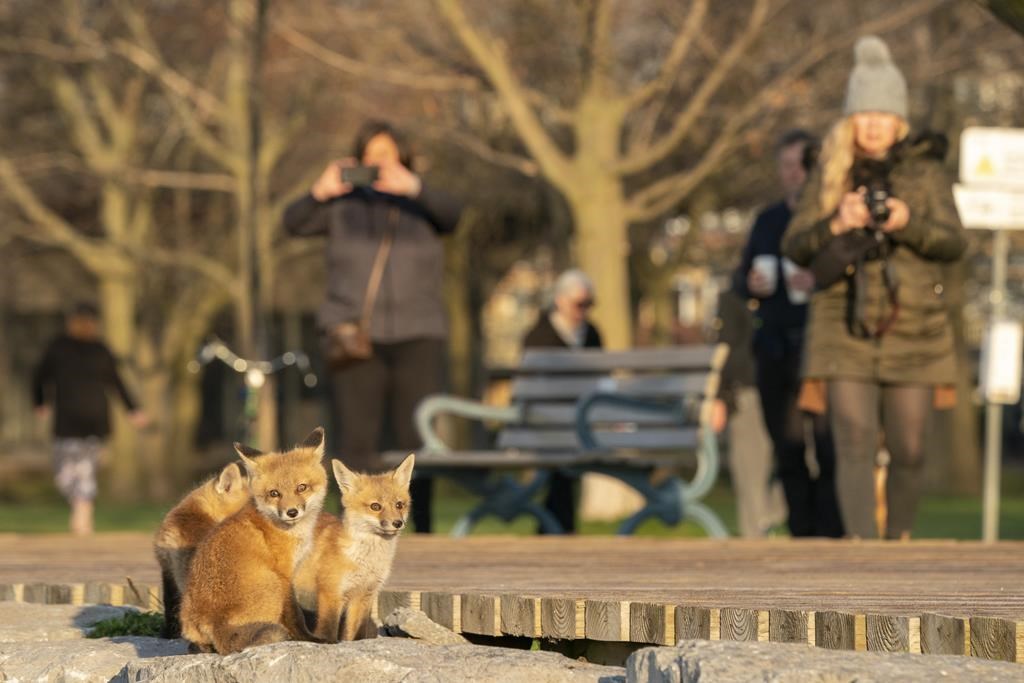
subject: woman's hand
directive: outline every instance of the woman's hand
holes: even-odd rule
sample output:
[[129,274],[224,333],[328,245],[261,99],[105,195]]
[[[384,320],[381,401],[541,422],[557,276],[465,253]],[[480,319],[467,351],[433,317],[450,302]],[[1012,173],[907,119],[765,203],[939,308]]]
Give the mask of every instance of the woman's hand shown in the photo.
[[831,232],[835,235],[839,235],[856,228],[862,228],[870,222],[870,214],[865,202],[863,187],[857,192],[849,192],[845,193],[839,205],[837,213],[830,223]]
[[901,230],[909,223],[910,213],[908,205],[903,201],[897,198],[891,197],[886,200],[886,205],[890,211],[890,217],[882,227],[884,232],[889,233]]
[[374,182],[373,188],[379,192],[412,198],[416,198],[422,190],[422,183],[419,177],[397,161],[380,164],[378,180]]
[[342,168],[357,166],[355,158],[348,158],[337,161],[331,162],[325,169],[311,188],[311,195],[319,202],[325,202],[331,199],[350,193],[354,186],[342,180]]

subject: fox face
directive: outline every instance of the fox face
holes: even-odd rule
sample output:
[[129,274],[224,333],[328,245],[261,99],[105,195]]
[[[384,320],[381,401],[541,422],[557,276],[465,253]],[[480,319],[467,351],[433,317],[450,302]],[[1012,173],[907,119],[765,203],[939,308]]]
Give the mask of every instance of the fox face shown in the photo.
[[276,523],[286,526],[294,525],[312,512],[319,512],[326,494],[327,478],[322,462],[324,449],[322,428],[318,428],[299,446],[287,452],[264,454],[257,458],[249,457],[257,453],[236,443],[236,450],[246,469],[249,477],[249,491],[258,510]]
[[411,479],[415,456],[411,453],[396,469],[380,474],[362,474],[350,470],[339,460],[332,460],[333,471],[342,494],[343,515],[346,526],[356,532],[371,533],[386,537],[397,536],[405,526],[410,506],[409,483]]

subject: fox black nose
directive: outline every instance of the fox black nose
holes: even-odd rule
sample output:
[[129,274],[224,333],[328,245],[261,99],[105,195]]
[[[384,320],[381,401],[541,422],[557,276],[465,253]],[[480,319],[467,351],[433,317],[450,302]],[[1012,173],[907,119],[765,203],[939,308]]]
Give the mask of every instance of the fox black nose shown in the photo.
[[298,516],[299,512],[299,510],[295,508],[290,508],[292,509],[288,509],[286,513],[290,518],[294,518]]
[[398,529],[402,528],[404,524],[404,520],[395,520],[392,522],[392,526],[397,529]]

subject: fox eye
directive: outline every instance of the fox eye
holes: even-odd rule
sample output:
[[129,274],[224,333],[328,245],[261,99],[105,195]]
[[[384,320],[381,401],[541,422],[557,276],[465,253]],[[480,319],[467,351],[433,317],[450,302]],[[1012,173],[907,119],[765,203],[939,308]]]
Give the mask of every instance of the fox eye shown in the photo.
[[275,489],[276,490],[270,490],[268,494],[270,498],[276,498],[280,496],[280,495],[279,491]]
[[399,501],[395,503],[396,509],[402,510],[405,506],[404,502],[400,501]]
[[298,486],[296,490],[297,493],[301,493],[305,491],[309,488],[307,484],[303,483]]
[[375,502],[370,505],[370,509],[375,512],[378,512],[382,510],[382,506],[379,503]]

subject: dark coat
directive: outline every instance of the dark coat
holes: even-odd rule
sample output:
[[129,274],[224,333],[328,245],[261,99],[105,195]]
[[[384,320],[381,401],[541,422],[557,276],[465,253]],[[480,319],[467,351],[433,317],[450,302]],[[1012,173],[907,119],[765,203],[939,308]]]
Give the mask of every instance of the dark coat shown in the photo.
[[[905,229],[892,233],[893,248],[889,260],[897,280],[900,310],[890,329],[879,339],[865,339],[852,334],[847,323],[854,279],[846,276],[812,297],[805,349],[805,377],[822,379],[845,378],[890,383],[929,384],[952,384],[954,379],[953,335],[944,298],[943,264],[959,259],[967,246],[953,199],[950,180],[941,163],[929,155],[927,150],[907,150],[895,158],[890,176],[892,195],[903,200],[909,206],[910,220]],[[783,239],[783,254],[806,267],[820,250],[834,238],[829,227],[830,216],[823,216],[819,207],[820,171],[813,173],[804,190],[796,213]],[[864,264],[863,320],[885,320],[891,309],[879,259]]]
[[106,345],[98,341],[88,341],[61,334],[50,344],[34,374],[33,383],[34,404],[41,407],[50,399],[54,405],[54,433],[56,437],[79,438],[92,436],[105,437],[110,433],[108,394],[114,392],[119,396],[129,410],[135,410],[136,404],[117,373],[116,362]]
[[[565,348],[569,347],[558,334],[550,320],[550,312],[544,311],[535,325],[527,334],[524,340],[524,348],[541,348],[546,347]],[[594,325],[587,321],[583,344],[583,348],[602,348],[602,342],[600,334]]]
[[376,343],[391,343],[420,338],[447,338],[447,321],[442,294],[444,248],[440,236],[453,231],[460,217],[461,205],[447,194],[424,185],[420,195],[414,200],[359,188],[347,195],[321,203],[308,194],[289,205],[284,214],[284,231],[295,236],[327,235],[327,296],[318,314],[318,325],[322,331],[340,323],[359,320],[373,262],[386,231],[391,229],[389,214],[393,208],[398,210],[392,249],[382,279],[371,321],[370,337]]
[[[740,264],[735,274],[733,288],[741,296],[754,301],[755,329],[753,343],[755,352],[766,362],[770,359],[779,359],[787,355],[800,352],[804,328],[806,324],[808,305],[790,303],[781,260],[781,241],[793,214],[786,202],[781,201],[766,208],[757,216],[743,251]],[[774,292],[766,298],[755,297],[747,288],[747,280],[754,258],[760,255],[771,255],[778,259],[777,285]]]
[[717,333],[715,341],[729,345],[729,354],[721,372],[718,397],[724,401],[731,412],[735,410],[735,394],[742,389],[756,386],[756,368],[753,350],[753,341],[755,332],[754,317],[747,305],[747,299],[735,291],[728,290],[719,295],[718,310],[714,325]]

